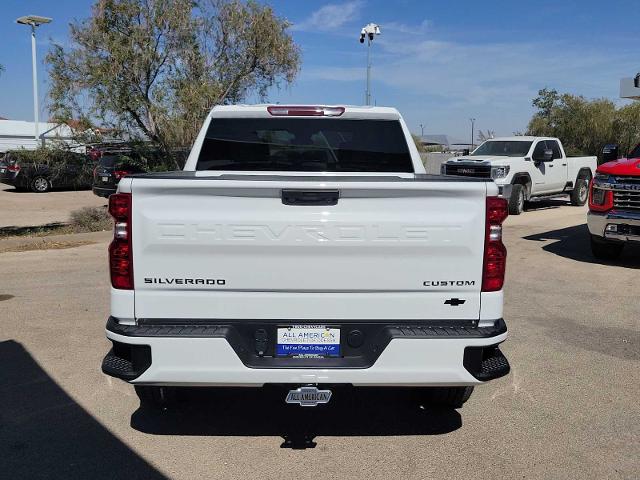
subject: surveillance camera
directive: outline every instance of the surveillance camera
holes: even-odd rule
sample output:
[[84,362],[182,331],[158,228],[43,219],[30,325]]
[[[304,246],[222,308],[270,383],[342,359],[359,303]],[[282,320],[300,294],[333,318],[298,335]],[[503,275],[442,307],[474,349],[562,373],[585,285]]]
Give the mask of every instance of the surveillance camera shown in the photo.
[[359,43],[364,43],[364,36],[361,36],[359,40],[361,42]]
[[373,40],[374,36],[374,34],[375,33],[371,32],[368,34],[369,40]]

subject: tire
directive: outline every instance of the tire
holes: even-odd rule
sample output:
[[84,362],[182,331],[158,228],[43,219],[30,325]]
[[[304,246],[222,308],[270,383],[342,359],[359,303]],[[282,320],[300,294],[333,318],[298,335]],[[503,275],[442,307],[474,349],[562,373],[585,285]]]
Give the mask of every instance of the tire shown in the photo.
[[590,177],[586,177],[577,179],[575,186],[571,192],[570,199],[572,206],[584,206],[588,200],[589,184]]
[[591,249],[592,253],[596,258],[606,260],[614,260],[618,258],[621,254],[624,247],[624,243],[618,243],[608,242],[604,240],[597,236],[591,235]]
[[31,180],[30,184],[30,188],[32,192],[39,193],[45,193],[49,191],[51,187],[51,185],[49,181],[46,177],[42,176],[36,176]]
[[510,215],[519,215],[523,212],[525,203],[525,189],[524,185],[520,184],[514,184],[512,187],[512,192],[508,202],[509,212]]
[[421,389],[419,391],[419,400],[424,401],[425,403],[437,406],[453,408],[461,408],[465,402],[469,399],[474,389],[474,386],[466,386],[462,387],[432,387]]
[[142,407],[147,408],[160,409],[164,409],[173,405],[176,403],[177,396],[177,392],[176,388],[159,386],[149,386],[135,385],[134,388]]

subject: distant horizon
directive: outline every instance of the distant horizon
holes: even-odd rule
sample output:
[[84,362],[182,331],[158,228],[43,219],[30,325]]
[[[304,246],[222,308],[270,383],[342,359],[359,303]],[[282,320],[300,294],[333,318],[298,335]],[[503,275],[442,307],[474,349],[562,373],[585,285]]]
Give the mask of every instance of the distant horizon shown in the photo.
[[[620,78],[634,76],[640,68],[633,32],[640,9],[634,2],[624,1],[607,4],[606,21],[602,21],[602,2],[588,0],[575,4],[545,0],[528,2],[526,10],[512,2],[495,2],[491,6],[467,0],[445,5],[417,0],[398,0],[392,4],[383,0],[351,0],[340,2],[297,2],[276,0],[269,2],[277,14],[292,22],[290,33],[303,52],[302,69],[291,87],[271,89],[265,103],[347,104],[360,105],[364,103],[366,63],[366,47],[358,42],[359,30],[372,20],[381,26],[382,34],[374,40],[372,50],[372,98],[375,104],[395,107],[402,113],[412,132],[419,135],[423,123],[425,135],[447,135],[460,139],[470,138],[470,118],[476,118],[475,132],[490,130],[500,137],[524,131],[533,112],[531,101],[544,86],[589,98],[607,98],[619,105],[629,102],[618,98]],[[50,117],[46,107],[47,77],[43,60],[52,42],[68,45],[68,25],[70,20],[88,18],[93,1],[70,0],[61,5],[41,0],[32,0],[27,8],[20,0],[6,0],[0,6],[5,45],[0,60],[5,69],[0,75],[0,116],[12,120],[33,121],[30,35],[27,27],[15,24],[16,17],[32,13],[53,17],[53,22],[37,29],[39,93],[41,122]],[[257,103],[259,98],[250,96],[245,103]]]

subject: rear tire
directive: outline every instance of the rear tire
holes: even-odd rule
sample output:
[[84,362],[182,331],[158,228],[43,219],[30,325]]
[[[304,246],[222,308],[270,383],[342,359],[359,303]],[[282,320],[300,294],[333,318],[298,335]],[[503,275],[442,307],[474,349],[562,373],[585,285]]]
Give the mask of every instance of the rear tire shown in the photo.
[[461,387],[432,387],[420,389],[418,391],[420,398],[418,399],[428,404],[438,406],[454,408],[461,408],[465,402],[469,399],[474,389],[474,386],[465,386]]
[[576,182],[575,186],[571,192],[570,199],[572,205],[577,206],[584,206],[588,199],[589,181],[589,177],[584,178],[579,178]]
[[51,185],[49,181],[46,177],[42,176],[36,176],[31,180],[30,184],[30,188],[33,192],[38,193],[45,193],[49,191],[51,187]]
[[134,385],[135,391],[140,401],[142,407],[157,409],[163,409],[175,404],[177,399],[177,391],[175,387],[155,386]]
[[621,254],[624,247],[624,243],[618,243],[608,242],[594,235],[591,235],[591,249],[594,256],[599,259],[610,260],[614,260],[618,258]]
[[509,215],[519,215],[523,212],[525,203],[525,190],[524,185],[520,184],[513,184],[511,195],[508,202],[509,210]]

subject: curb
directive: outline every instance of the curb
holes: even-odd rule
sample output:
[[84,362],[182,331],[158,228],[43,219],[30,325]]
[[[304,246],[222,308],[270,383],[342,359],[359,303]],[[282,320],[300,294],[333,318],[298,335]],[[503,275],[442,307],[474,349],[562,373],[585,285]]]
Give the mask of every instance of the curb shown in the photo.
[[69,234],[52,235],[37,237],[7,237],[0,240],[0,253],[38,244],[38,248],[46,249],[47,244],[56,244],[74,242],[80,242],[99,243],[108,242],[112,237],[112,230],[104,231]]

